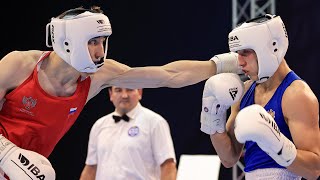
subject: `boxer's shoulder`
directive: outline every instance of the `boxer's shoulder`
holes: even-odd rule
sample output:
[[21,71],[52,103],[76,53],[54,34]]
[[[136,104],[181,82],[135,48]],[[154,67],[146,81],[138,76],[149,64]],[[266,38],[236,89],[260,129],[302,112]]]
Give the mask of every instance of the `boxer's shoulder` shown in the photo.
[[36,65],[38,59],[35,58],[40,58],[41,54],[42,51],[38,51],[32,50],[30,51],[13,51],[7,54],[6,56],[1,59],[0,64],[1,77],[0,78],[2,88],[6,89],[10,89],[14,88],[20,84],[22,82],[31,74],[33,70]]
[[285,91],[283,96],[284,100],[284,102],[289,101],[299,101],[301,102],[305,100],[312,100],[312,99],[316,100],[316,96],[315,95],[309,86],[305,81],[301,80],[296,80],[292,82]]
[[9,66],[12,68],[16,67],[17,68],[22,67],[26,68],[29,66],[35,66],[36,63],[43,53],[43,51],[34,50],[31,50],[27,51],[13,51],[9,53],[1,59],[2,65],[3,66]]

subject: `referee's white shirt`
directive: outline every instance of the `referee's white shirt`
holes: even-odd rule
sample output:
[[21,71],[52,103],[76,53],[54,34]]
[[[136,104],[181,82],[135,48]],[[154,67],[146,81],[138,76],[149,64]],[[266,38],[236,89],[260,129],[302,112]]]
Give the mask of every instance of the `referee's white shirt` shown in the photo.
[[130,118],[130,122],[121,121],[117,123],[114,122],[112,115],[117,115],[116,112],[111,113],[97,120],[93,126],[90,133],[86,163],[88,165],[97,165],[96,180],[156,180],[160,179],[160,165],[166,160],[172,158],[176,161],[173,143],[168,123],[162,116],[144,107],[139,102],[136,107],[127,114]]

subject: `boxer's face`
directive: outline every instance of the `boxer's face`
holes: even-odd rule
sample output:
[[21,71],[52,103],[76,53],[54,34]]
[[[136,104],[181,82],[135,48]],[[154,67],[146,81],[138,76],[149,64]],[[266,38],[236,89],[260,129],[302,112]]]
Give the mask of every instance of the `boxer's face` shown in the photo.
[[258,65],[257,56],[254,50],[250,49],[245,49],[237,51],[238,55],[239,55],[238,58],[239,65],[242,67],[243,72],[253,80],[258,80]]
[[89,40],[88,45],[88,49],[90,53],[91,59],[92,59],[94,63],[98,63],[104,56],[105,50],[105,45],[106,37],[97,37]]
[[111,87],[113,88],[109,89],[109,93],[110,101],[112,101],[115,107],[117,112],[121,114],[121,115],[128,112],[134,108],[141,99],[142,97],[142,89],[131,89],[116,87]]

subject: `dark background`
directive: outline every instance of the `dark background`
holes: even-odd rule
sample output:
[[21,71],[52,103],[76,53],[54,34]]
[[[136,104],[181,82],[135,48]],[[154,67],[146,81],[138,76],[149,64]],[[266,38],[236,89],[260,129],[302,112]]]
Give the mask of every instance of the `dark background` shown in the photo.
[[[116,0],[92,1],[63,1],[59,0],[49,1],[44,0],[37,3],[26,1],[21,2],[9,1],[2,5],[0,13],[1,21],[1,57],[13,50],[28,50],[32,49],[51,50],[45,46],[45,27],[51,17],[55,16],[66,10],[80,6],[88,7],[93,4],[101,6],[105,13],[111,21],[113,33],[109,40],[109,46],[108,57],[131,66],[163,65],[174,60],[183,59],[206,60],[216,54],[228,52],[227,36],[231,28],[231,1],[217,0]],[[176,154],[178,161],[181,154],[216,154],[211,145],[210,138],[199,130],[200,126],[199,119],[201,107],[201,98],[204,81],[195,85],[177,89],[166,88],[150,89],[144,89],[142,104],[164,116],[169,123],[175,147]],[[277,2],[277,14],[281,16],[286,26],[289,37],[289,49],[285,57],[290,67],[308,83],[319,99],[320,98],[318,49],[320,41],[320,16],[318,12],[320,8],[320,2],[316,0],[283,0]],[[108,98],[106,89],[88,103],[75,124],[59,143],[49,158],[56,171],[58,180],[71,180],[78,179],[84,165],[87,149],[88,136],[92,125],[98,118],[113,111],[113,107]],[[231,179],[231,169],[221,168],[220,179]]]

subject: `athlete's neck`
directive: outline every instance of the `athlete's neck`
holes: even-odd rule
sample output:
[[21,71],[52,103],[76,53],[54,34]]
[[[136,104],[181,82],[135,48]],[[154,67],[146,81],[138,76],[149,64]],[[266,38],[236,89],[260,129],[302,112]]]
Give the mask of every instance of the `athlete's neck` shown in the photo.
[[44,72],[48,79],[54,79],[54,81],[58,82],[62,85],[69,84],[75,84],[80,76],[80,73],[72,67],[62,59],[54,52],[52,52],[47,58],[43,60],[43,62],[40,67],[40,70]]
[[271,89],[276,89],[281,83],[286,76],[291,70],[284,59],[283,60],[277,70],[274,74],[273,76],[272,76],[266,81],[258,85],[259,86],[266,91],[273,90]]

